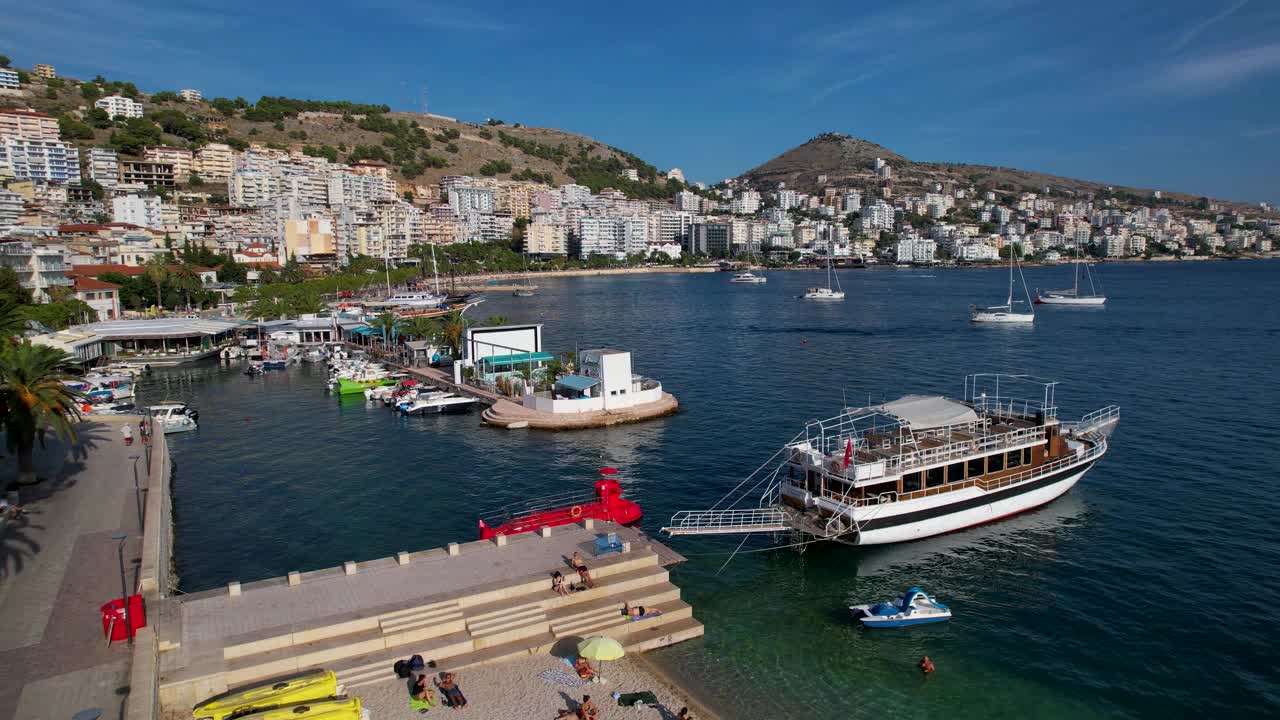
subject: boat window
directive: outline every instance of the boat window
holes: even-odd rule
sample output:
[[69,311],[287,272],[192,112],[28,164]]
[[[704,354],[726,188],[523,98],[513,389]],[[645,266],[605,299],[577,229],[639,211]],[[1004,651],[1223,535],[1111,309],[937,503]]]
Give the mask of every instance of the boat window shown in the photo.
[[982,475],[985,471],[984,462],[984,458],[979,457],[977,458],[973,458],[968,461],[968,476],[972,478]]
[[945,466],[939,466],[931,468],[926,471],[926,487],[936,487],[944,484]]
[[961,462],[950,464],[947,470],[947,482],[950,483],[961,481],[965,479],[965,463]]
[[1022,448],[1022,460],[1024,465],[1029,465],[1032,461],[1032,448]]
[[987,464],[988,472],[998,472],[1004,469],[1004,456],[1002,452],[994,455],[987,456]]
[[897,482],[889,482],[870,485],[865,487],[865,493],[867,497],[877,497],[884,493],[897,493]]
[[1021,453],[1018,449],[1013,451],[1009,451],[1006,455],[1007,468],[1014,468],[1021,465]]
[[921,489],[921,483],[922,477],[920,472],[916,472],[914,473],[910,473],[903,476],[903,492],[912,492]]

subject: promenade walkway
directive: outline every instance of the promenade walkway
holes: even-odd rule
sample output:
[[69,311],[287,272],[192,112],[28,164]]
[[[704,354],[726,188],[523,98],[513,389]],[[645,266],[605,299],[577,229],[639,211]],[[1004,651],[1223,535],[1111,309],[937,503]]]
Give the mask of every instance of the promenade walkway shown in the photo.
[[[20,496],[28,514],[0,529],[0,669],[0,720],[64,719],[85,708],[101,708],[103,720],[122,718],[128,692],[131,651],[127,642],[106,647],[98,607],[121,594],[116,542],[110,538],[117,530],[130,534],[124,551],[129,584],[134,585],[141,543],[130,456],[144,454],[139,441],[126,448],[118,431],[121,420],[81,423],[78,442],[70,446],[52,440],[44,451],[37,450],[37,469],[46,482],[21,489]],[[16,462],[7,457],[0,464],[0,481],[7,484],[16,473]],[[140,484],[146,484],[145,458],[138,461]]]

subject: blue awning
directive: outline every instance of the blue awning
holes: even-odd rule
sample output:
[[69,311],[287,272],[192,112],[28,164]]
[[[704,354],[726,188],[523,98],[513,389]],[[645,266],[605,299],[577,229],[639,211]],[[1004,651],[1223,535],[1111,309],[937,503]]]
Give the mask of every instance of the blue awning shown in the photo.
[[521,353],[505,355],[497,355],[480,358],[477,362],[491,367],[506,367],[534,362],[547,362],[554,359],[554,354],[547,352],[534,352],[532,353]]
[[556,380],[556,385],[566,387],[578,391],[585,391],[599,384],[599,380],[579,375],[567,375]]
[[368,326],[360,326],[348,329],[348,332],[364,336],[381,335],[381,332]]

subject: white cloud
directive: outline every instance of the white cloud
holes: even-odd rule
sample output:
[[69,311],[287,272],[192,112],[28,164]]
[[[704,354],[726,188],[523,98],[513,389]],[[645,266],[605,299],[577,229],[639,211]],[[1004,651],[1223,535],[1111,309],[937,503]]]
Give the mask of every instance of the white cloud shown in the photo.
[[1233,15],[1245,6],[1249,0],[1239,0],[1239,1],[1216,14],[1193,26],[1183,33],[1173,45],[1170,51],[1177,52],[1190,44],[1195,38],[1214,25]]
[[1240,82],[1251,76],[1280,69],[1280,42],[1266,45],[1229,51],[1172,65],[1153,86],[1155,91],[1177,94],[1191,94],[1215,91]]

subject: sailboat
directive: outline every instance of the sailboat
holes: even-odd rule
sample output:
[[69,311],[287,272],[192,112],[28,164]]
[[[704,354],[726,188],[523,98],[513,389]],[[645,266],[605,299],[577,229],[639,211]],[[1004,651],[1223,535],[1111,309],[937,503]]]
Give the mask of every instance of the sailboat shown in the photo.
[[[1015,248],[1010,246],[1009,282],[1007,299],[1006,304],[982,308],[975,306],[970,306],[970,318],[972,322],[991,323],[1033,323],[1035,318],[1034,309],[1030,301],[1030,296],[1025,283],[1025,278],[1022,278],[1024,293],[1027,298],[1025,311],[1015,310],[1015,302],[1013,298],[1014,280]],[[1023,276],[1019,266],[1019,277]]]
[[[1048,304],[1082,306],[1103,306],[1106,301],[1105,295],[1101,294],[1095,286],[1089,264],[1081,260],[1079,244],[1076,248],[1074,283],[1073,289],[1040,292],[1037,289],[1036,304]],[[1083,264],[1086,277],[1090,291],[1086,294],[1082,294],[1080,288],[1080,269]]]
[[801,297],[801,299],[812,300],[833,301],[845,299],[845,293],[840,287],[837,275],[833,273],[832,266],[832,261],[828,257],[827,264],[827,283],[826,287],[810,287]]
[[524,283],[517,286],[512,295],[518,297],[531,297],[535,295],[534,287],[529,282],[527,260],[527,253],[522,253],[524,261]]

